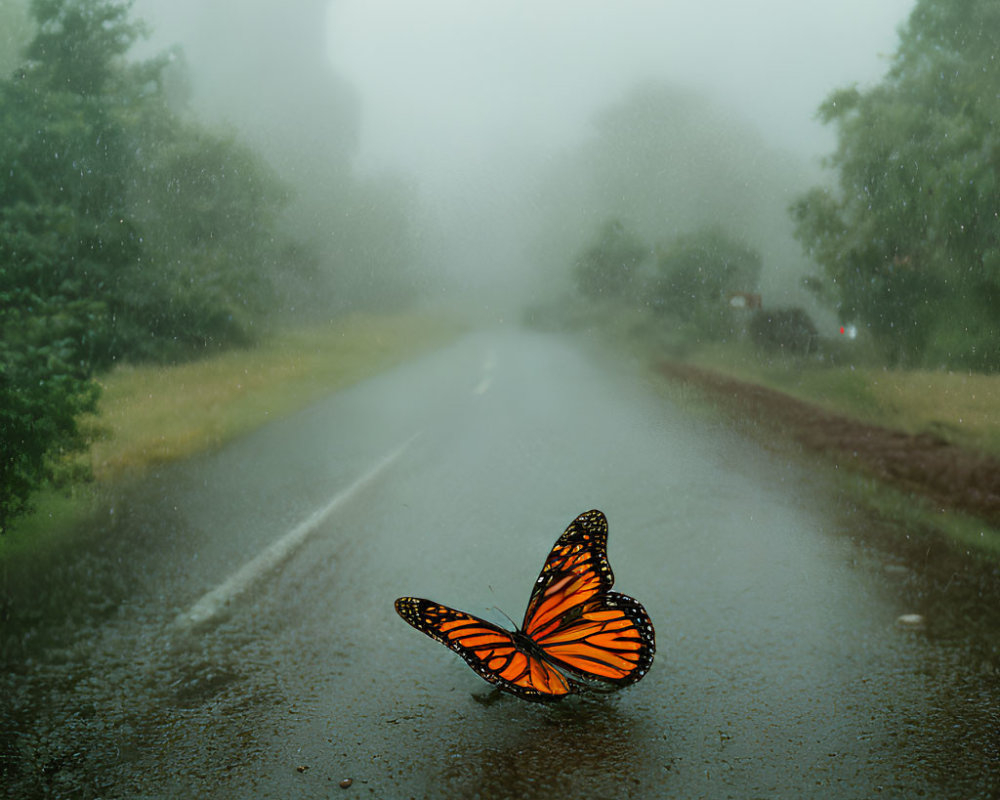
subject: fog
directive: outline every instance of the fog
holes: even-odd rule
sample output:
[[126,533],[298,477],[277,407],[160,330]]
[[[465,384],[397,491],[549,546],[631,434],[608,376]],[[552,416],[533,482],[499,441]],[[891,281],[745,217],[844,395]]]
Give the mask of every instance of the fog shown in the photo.
[[[863,117],[845,91],[835,103],[842,139],[817,121],[817,108],[838,88],[879,86],[914,0],[702,0],[0,0],[0,314],[0,772],[7,797],[326,797],[353,786],[354,797],[1000,797],[1000,584],[999,580],[1000,244],[998,0],[980,0],[997,24],[980,26],[957,0],[927,6],[933,26],[904,28],[916,80]],[[822,164],[835,146],[864,154],[839,184]],[[422,596],[515,628],[510,634],[411,598]],[[819,308],[801,280],[810,274],[839,308]],[[149,38],[134,44],[133,14],[149,23]],[[569,697],[602,684],[623,694]]]
[[474,164],[500,148],[554,151],[584,140],[594,113],[640,80],[656,77],[702,92],[746,115],[772,144],[809,158],[830,148],[833,137],[814,120],[815,107],[831,89],[854,82],[867,83],[879,79],[896,44],[895,30],[913,6],[912,0],[852,0],[834,5],[783,0],[747,4],[732,0],[699,3],[578,0],[492,4],[439,0],[414,4],[399,0],[340,0],[332,5],[329,23],[330,56],[337,70],[355,86],[363,99],[362,157],[367,164],[393,163],[419,171],[424,179],[452,185]]
[[[427,295],[468,303],[470,291],[492,313],[513,298],[558,293],[567,282],[569,266],[604,218],[617,214],[653,243],[689,224],[735,219],[735,231],[764,255],[763,292],[775,301],[804,302],[797,278],[809,269],[791,235],[785,207],[793,195],[822,179],[820,160],[834,148],[833,132],[819,124],[814,111],[831,90],[852,84],[871,85],[881,77],[913,0],[851,0],[838,4],[774,0],[753,4],[724,0],[693,4],[647,0],[610,3],[593,0],[481,2],[384,0],[294,0],[287,2],[212,0],[140,0],[135,12],[152,25],[151,50],[179,43],[190,69],[193,104],[202,117],[230,125],[259,147],[298,186],[302,230],[333,230],[344,176],[405,187],[405,218],[419,247],[407,256],[420,277],[409,276]],[[645,85],[669,107],[672,96],[689,122],[688,142],[672,140],[668,117],[648,119],[646,164],[630,164],[635,144],[600,127]],[[730,194],[716,179],[737,169],[742,187],[738,201],[717,209],[709,195]],[[672,184],[655,173],[650,165],[674,158],[681,165]],[[343,229],[329,247],[343,247]],[[633,124],[624,116],[620,133]]]

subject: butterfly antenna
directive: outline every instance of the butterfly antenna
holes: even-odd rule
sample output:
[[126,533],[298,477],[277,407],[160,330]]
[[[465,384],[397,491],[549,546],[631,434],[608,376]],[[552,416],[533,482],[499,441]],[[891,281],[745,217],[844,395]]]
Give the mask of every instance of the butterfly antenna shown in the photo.
[[[497,611],[505,617],[510,623],[513,628],[517,629],[517,625],[502,609],[497,606],[493,606],[492,608]],[[495,590],[491,584],[486,584],[491,593],[495,594]]]
[[505,611],[497,606],[492,607],[498,611],[509,621],[511,625],[515,630],[518,628],[517,622],[516,624],[513,619],[507,615]]

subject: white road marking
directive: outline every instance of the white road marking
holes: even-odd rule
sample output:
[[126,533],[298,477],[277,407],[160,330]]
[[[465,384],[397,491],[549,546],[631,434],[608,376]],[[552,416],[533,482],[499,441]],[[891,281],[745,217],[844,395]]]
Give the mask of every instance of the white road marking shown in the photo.
[[496,365],[496,359],[495,352],[490,351],[487,356],[482,366],[482,376],[479,382],[473,390],[473,394],[480,395],[484,394],[491,386],[493,379],[493,371]]
[[418,433],[377,462],[374,466],[324,505],[257,555],[215,588],[208,592],[175,619],[174,624],[177,628],[189,629],[210,621],[220,614],[234,599],[259,579],[278,566],[319,527],[324,520],[354,495],[364,488],[401,456],[416,438]]

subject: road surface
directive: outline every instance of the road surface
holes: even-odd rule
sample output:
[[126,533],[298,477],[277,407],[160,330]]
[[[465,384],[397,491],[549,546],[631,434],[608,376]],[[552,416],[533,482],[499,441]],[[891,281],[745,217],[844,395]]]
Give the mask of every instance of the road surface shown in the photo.
[[[855,530],[870,523],[850,513],[805,463],[736,436],[710,417],[671,405],[640,365],[609,358],[561,337],[504,330],[476,334],[338,394],[213,454],[162,469],[110,497],[75,545],[34,564],[8,567],[0,714],[0,757],[8,796],[141,797],[520,797],[990,797],[1000,791],[996,617],[982,617],[991,579],[959,592],[907,559],[873,546]],[[658,652],[649,676],[621,693],[543,706],[491,695],[490,688],[455,655],[405,624],[392,610],[397,595],[425,596],[504,623],[504,614],[519,621],[538,570],[555,539],[577,514],[592,507],[607,513],[616,589],[640,599],[656,625]],[[923,627],[899,622],[906,613],[924,615]]]

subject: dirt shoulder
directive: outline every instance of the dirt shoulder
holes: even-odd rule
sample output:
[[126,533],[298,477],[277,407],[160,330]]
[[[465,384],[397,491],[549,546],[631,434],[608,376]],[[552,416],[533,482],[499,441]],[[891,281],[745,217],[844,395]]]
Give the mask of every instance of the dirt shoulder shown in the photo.
[[662,361],[657,364],[657,370],[670,379],[682,381],[703,390],[731,412],[761,425],[772,427],[806,447],[850,464],[903,490],[922,494],[940,505],[976,516],[996,527],[1000,527],[1000,460],[959,447],[931,434],[914,435],[884,427],[863,423],[762,386],[746,382],[706,369],[674,361]]

